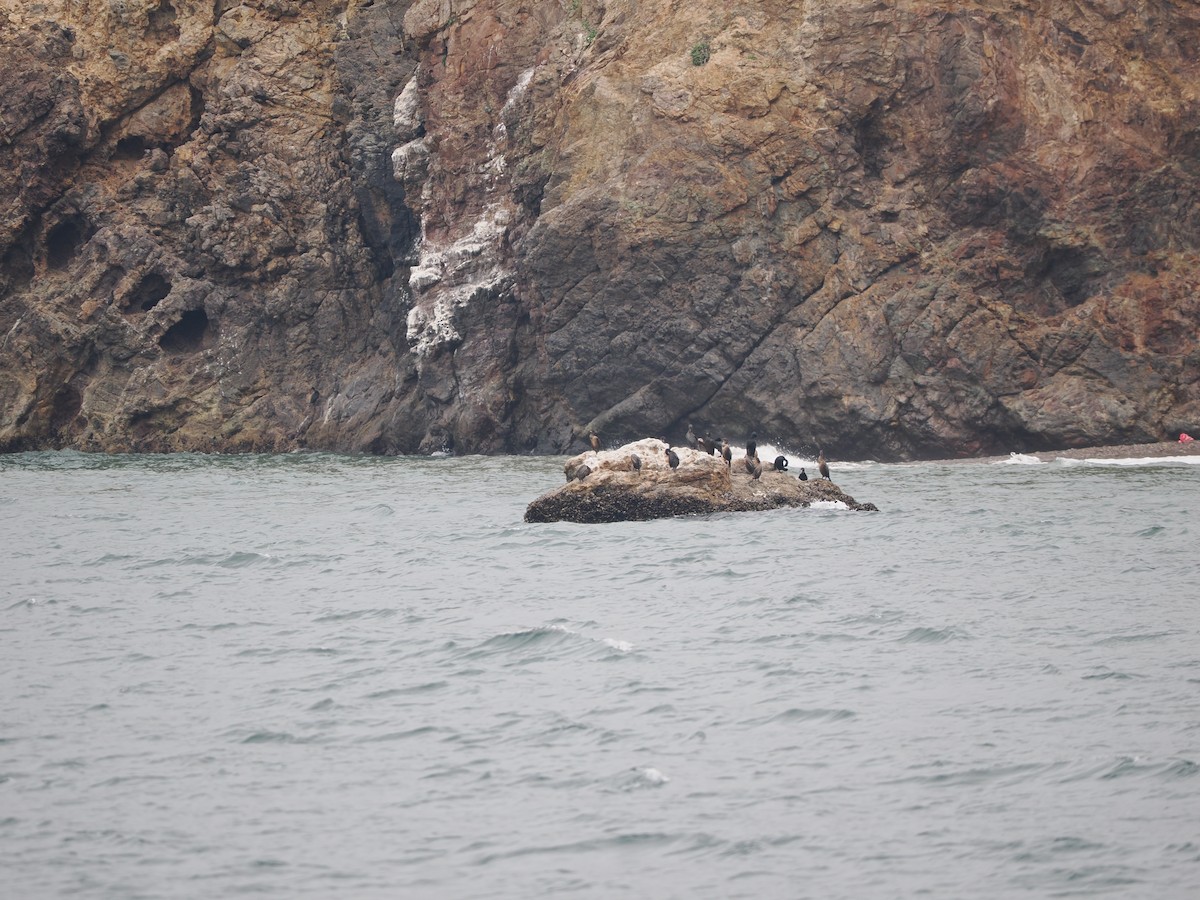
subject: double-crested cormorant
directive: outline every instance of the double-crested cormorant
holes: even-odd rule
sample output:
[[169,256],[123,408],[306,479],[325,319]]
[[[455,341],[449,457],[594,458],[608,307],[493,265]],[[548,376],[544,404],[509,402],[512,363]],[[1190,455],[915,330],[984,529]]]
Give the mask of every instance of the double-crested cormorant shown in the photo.
[[721,443],[721,455],[728,467],[731,467],[732,453],[729,443],[726,439],[722,438]]
[[760,461],[755,459],[747,462],[747,467],[754,481],[761,479],[762,469],[762,465]]
[[818,457],[818,469],[821,477],[827,480],[831,480],[829,468],[822,449]]
[[757,432],[752,432],[751,436],[746,445],[745,455],[749,459],[753,459],[757,460],[757,445],[756,440],[757,436]]
[[786,471],[788,468],[788,460],[783,456],[781,455],[776,457],[773,463],[773,467],[775,471]]
[[686,439],[689,447],[696,448],[697,446],[697,436],[693,430],[693,426],[689,423],[686,435]]
[[665,451],[669,467],[673,470],[677,469],[680,461],[678,455],[668,446]]
[[599,453],[601,446],[600,437],[598,436],[594,431],[590,435],[590,444],[593,451]]
[[807,481],[808,477],[806,472],[803,466],[800,470],[798,477],[798,480],[803,481]]

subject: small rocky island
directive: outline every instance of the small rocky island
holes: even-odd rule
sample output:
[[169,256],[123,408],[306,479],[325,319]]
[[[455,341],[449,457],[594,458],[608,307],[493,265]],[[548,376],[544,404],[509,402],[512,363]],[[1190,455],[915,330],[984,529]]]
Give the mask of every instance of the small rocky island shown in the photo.
[[[852,510],[877,510],[873,504],[860,504],[833,483],[812,473],[808,481],[799,480],[797,471],[774,471],[771,461],[763,461],[758,479],[740,449],[728,466],[722,456],[684,447],[670,447],[659,439],[647,438],[609,451],[589,451],[569,459],[563,467],[568,483],[530,502],[523,519],[531,523],[566,521],[587,524],[647,520],[666,517],[724,512],[761,511],[784,507],[807,507],[819,501],[840,503]],[[674,451],[679,464],[672,468],[667,450]]]

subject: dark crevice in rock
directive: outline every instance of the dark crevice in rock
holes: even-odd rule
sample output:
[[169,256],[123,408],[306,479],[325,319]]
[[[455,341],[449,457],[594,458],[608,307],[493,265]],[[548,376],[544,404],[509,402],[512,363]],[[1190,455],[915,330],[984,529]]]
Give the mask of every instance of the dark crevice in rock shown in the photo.
[[201,120],[205,111],[206,105],[205,99],[203,93],[193,85],[189,84],[190,100],[190,120],[187,132],[189,136],[193,135],[200,126]]
[[63,384],[56,392],[52,401],[50,424],[50,430],[56,433],[73,423],[82,408],[82,398],[79,391],[73,386],[69,384]]
[[144,277],[128,298],[125,305],[125,312],[145,312],[151,310],[170,294],[171,283],[158,272],[151,272]]
[[75,257],[89,236],[87,222],[80,216],[71,216],[56,223],[47,233],[45,241],[45,257],[47,266],[53,270],[64,270]]
[[167,330],[159,341],[160,347],[165,351],[172,353],[194,352],[204,346],[211,333],[211,322],[203,309],[193,309],[184,313],[182,317]]
[[890,141],[883,129],[881,120],[885,103],[883,98],[876,98],[871,104],[856,129],[854,148],[861,158],[865,176],[878,179],[886,164],[884,155]]
[[1106,273],[1106,266],[1096,254],[1077,247],[1050,247],[1031,264],[1028,275],[1040,288],[1039,294],[1048,300],[1046,307],[1038,311],[1048,315],[1056,315],[1067,309],[1083,303],[1093,292],[1097,279]]
[[117,143],[112,156],[113,160],[136,160],[141,159],[147,148],[146,140],[141,135],[131,135],[120,139]]

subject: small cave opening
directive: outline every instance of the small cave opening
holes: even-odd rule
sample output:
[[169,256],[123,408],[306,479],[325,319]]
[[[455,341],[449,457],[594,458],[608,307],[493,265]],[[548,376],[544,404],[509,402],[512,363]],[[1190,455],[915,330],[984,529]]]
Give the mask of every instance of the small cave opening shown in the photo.
[[161,349],[170,352],[190,352],[201,348],[210,334],[212,324],[203,309],[193,309],[188,311],[164,333],[159,342]]
[[130,135],[118,140],[112,155],[113,160],[138,160],[142,158],[147,148],[147,144],[143,136],[137,135]]
[[1043,283],[1048,282],[1062,299],[1063,308],[1075,307],[1085,301],[1092,293],[1096,279],[1106,272],[1104,264],[1096,255],[1076,247],[1052,247],[1047,250],[1031,274]]
[[884,104],[882,98],[875,98],[856,127],[854,146],[861,158],[865,174],[871,178],[878,178],[887,164],[886,154],[889,148],[890,140],[884,128],[883,122]]
[[160,274],[156,272],[147,274],[139,283],[128,299],[126,309],[131,312],[145,312],[151,310],[170,294],[171,284]]
[[83,232],[79,222],[73,219],[69,219],[60,222],[53,226],[47,235],[45,245],[47,265],[52,269],[60,270],[66,267],[75,256],[83,242],[84,238]]

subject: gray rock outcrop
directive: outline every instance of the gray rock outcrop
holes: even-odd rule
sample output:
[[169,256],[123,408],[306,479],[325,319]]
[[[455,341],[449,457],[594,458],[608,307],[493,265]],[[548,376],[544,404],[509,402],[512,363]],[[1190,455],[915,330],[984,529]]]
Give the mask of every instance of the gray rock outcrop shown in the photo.
[[[679,467],[672,469],[666,459],[667,444],[651,437],[613,450],[583,453],[567,461],[564,468],[568,483],[530,502],[524,517],[526,522],[566,521],[587,524],[647,520],[676,516],[731,512],[763,511],[785,507],[807,507],[819,502],[838,503],[852,510],[877,510],[873,504],[860,504],[832,482],[818,478],[804,482],[786,472],[764,469],[757,480],[749,472],[744,455],[736,457],[728,467],[720,457],[683,447],[672,447],[679,459]],[[590,470],[584,479],[574,477],[582,466]],[[635,455],[641,463],[635,468],[632,460]]]

